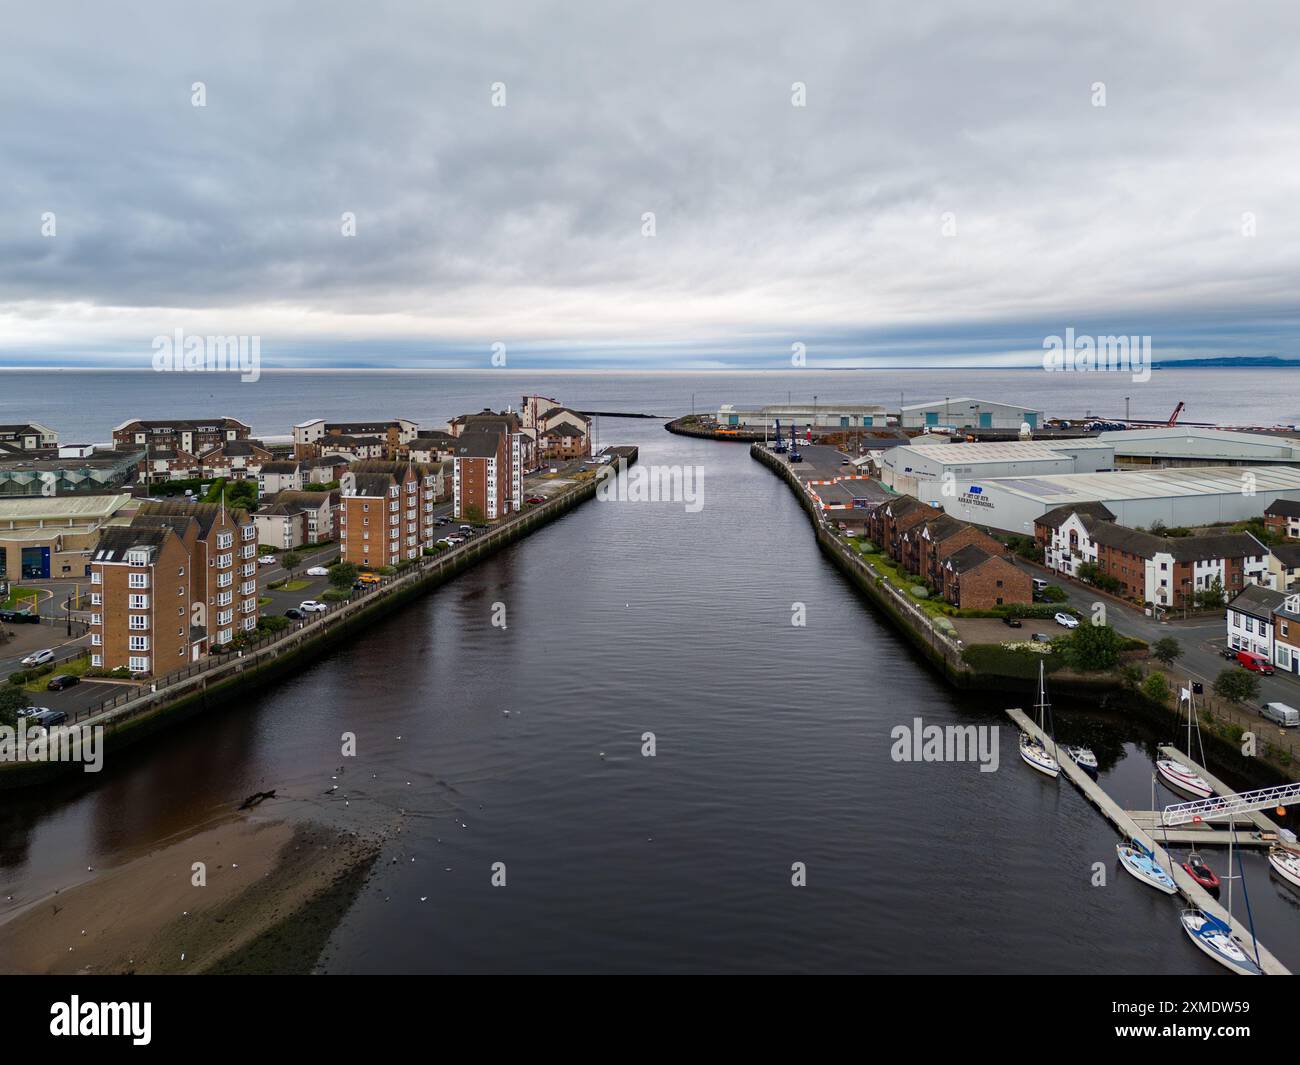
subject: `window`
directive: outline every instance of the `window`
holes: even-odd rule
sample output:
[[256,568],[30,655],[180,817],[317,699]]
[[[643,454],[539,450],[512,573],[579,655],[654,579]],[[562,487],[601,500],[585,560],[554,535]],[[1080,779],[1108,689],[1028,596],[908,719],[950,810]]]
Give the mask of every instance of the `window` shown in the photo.
[[148,636],[129,636],[129,649],[135,651],[141,651],[148,650]]
[[102,667],[103,663],[102,655],[91,655],[91,662],[93,667]]
[[98,570],[92,571],[91,580],[92,585],[102,585],[102,571]]
[[131,614],[129,617],[129,629],[136,630],[147,630],[149,627],[149,620],[148,615]]
[[149,603],[149,597],[146,595],[133,594],[129,596],[129,608],[141,610],[148,609]]
[[148,573],[133,573],[128,574],[128,587],[140,589],[148,587]]
[[93,633],[91,641],[93,646],[102,646],[102,638],[101,634],[97,633]]
[[91,625],[102,625],[102,615],[98,613],[91,614]]
[[131,656],[129,659],[129,669],[133,672],[148,672],[149,668],[149,658],[141,656]]

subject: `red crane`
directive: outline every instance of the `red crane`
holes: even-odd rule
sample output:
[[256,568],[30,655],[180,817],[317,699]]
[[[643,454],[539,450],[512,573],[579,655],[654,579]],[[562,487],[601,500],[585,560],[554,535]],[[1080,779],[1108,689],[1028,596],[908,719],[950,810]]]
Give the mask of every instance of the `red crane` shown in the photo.
[[1173,427],[1175,426],[1180,415],[1183,411],[1185,407],[1185,403],[1180,401],[1174,410],[1166,423],[1167,427]]

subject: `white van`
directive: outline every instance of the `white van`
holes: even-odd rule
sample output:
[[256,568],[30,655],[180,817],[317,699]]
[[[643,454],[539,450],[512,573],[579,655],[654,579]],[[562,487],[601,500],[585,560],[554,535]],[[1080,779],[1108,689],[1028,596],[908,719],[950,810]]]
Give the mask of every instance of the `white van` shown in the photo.
[[1283,727],[1295,727],[1300,726],[1300,711],[1284,703],[1278,702],[1271,702],[1263,705],[1260,712],[1263,717]]
[[1048,586],[1048,581],[1040,578],[1033,578],[1032,583],[1034,592],[1043,592]]

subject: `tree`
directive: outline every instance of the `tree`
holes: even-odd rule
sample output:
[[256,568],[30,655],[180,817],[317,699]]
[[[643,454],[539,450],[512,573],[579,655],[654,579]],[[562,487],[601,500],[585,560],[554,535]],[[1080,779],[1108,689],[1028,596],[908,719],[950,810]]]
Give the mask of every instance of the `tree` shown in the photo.
[[1235,704],[1257,699],[1259,692],[1259,680],[1255,674],[1236,667],[1228,667],[1221,671],[1214,681],[1213,688],[1216,694]]
[[7,683],[0,687],[0,725],[14,727],[17,723],[17,712],[29,704],[29,700],[26,693],[22,687]]
[[289,576],[292,577],[293,570],[300,564],[302,560],[300,555],[294,551],[289,551],[284,554],[281,559],[282,564],[288,572]]
[[1176,659],[1181,656],[1182,649],[1178,640],[1172,637],[1163,637],[1153,644],[1151,650],[1154,657],[1167,667],[1171,666]]
[[1118,666],[1123,645],[1123,638],[1109,625],[1085,625],[1076,629],[1070,637],[1063,641],[1066,660],[1073,668],[1081,670],[1108,670]]
[[1193,605],[1198,608],[1205,609],[1210,609],[1224,605],[1224,588],[1221,580],[1217,575],[1206,589],[1195,591],[1193,598]]
[[358,568],[354,563],[344,561],[339,563],[331,568],[329,576],[329,582],[331,586],[340,591],[347,591],[356,580],[359,572]]
[[1153,672],[1142,685],[1142,691],[1152,700],[1162,704],[1169,698],[1170,688],[1166,679],[1162,673]]

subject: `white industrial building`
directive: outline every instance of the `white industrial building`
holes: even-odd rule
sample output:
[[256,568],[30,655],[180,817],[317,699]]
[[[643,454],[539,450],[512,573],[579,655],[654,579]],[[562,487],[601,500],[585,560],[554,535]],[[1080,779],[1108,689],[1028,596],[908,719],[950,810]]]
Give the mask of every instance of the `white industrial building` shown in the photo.
[[950,496],[974,479],[1103,471],[1114,466],[1114,448],[1110,445],[1088,437],[1028,442],[1016,441],[984,443],[969,443],[898,447],[882,454],[879,461],[881,482],[897,492],[928,500],[943,495],[945,483]]
[[1043,412],[1018,405],[965,397],[952,397],[923,403],[902,405],[899,409],[899,425],[904,428],[918,428],[944,426],[959,428],[985,428],[1019,430],[1024,423],[1036,430],[1043,422]]
[[1159,520],[1169,527],[1196,526],[1238,521],[1259,515],[1276,498],[1300,501],[1300,468],[1287,466],[1158,469],[980,479],[958,484],[955,496],[936,493],[921,498],[957,518],[1009,532],[1032,536],[1034,520],[1053,508],[1091,501],[1100,502],[1114,514],[1116,523],[1133,528],[1146,527]]
[[1185,465],[1300,464],[1300,438],[1268,434],[1221,430],[1210,427],[1174,426],[1102,432],[1097,439],[1114,445],[1117,464],[1174,466]]
[[821,428],[863,428],[886,427],[890,413],[884,406],[872,404],[845,405],[841,404],[777,404],[754,408],[745,408],[731,404],[722,404],[717,413],[717,425],[756,428],[768,428],[774,431],[778,419],[784,428],[794,425],[801,429],[809,425]]

